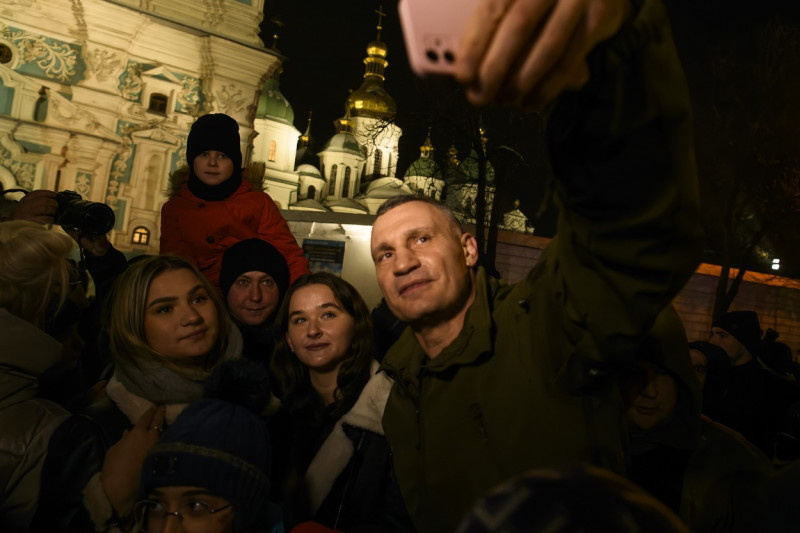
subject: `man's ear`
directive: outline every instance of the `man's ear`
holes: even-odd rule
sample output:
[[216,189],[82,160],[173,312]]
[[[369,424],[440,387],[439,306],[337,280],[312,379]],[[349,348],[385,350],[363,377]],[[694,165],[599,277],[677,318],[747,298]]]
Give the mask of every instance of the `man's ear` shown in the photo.
[[478,258],[478,248],[476,238],[470,233],[466,232],[461,235],[460,243],[465,256],[465,260],[468,267],[473,267],[477,264]]

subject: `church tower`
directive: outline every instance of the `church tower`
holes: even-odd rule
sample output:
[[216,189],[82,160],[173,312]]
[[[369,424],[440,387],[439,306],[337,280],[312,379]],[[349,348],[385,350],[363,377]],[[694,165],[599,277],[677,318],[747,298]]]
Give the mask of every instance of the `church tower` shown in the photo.
[[346,109],[352,118],[354,126],[353,133],[359,144],[365,149],[366,163],[362,180],[363,184],[380,177],[395,177],[398,157],[398,143],[403,131],[393,123],[396,113],[396,103],[384,88],[385,70],[388,65],[386,44],[381,41],[382,19],[386,14],[378,8],[377,38],[368,44],[366,51],[364,80],[361,86],[350,94],[346,103]]

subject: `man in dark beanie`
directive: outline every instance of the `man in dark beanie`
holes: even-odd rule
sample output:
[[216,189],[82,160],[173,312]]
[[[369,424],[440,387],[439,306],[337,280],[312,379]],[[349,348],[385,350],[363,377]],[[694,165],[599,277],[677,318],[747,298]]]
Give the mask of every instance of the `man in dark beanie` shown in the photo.
[[195,263],[201,271],[214,285],[218,287],[222,255],[232,245],[245,239],[258,238],[268,241],[282,254],[288,266],[292,280],[308,271],[308,262],[273,200],[261,188],[262,176],[249,176],[253,183],[243,178],[241,145],[237,121],[222,113],[201,116],[193,125],[187,139],[186,150],[188,178],[177,185],[169,201],[162,207],[160,252],[179,255]]
[[757,357],[760,350],[762,332],[757,314],[753,311],[732,311],[725,314],[714,322],[712,326],[712,334],[709,342],[716,345],[725,350],[733,366],[737,366],[745,364],[752,359]]
[[249,239],[232,245],[223,255],[220,278],[220,288],[229,311],[243,335],[244,342],[243,355],[247,358],[267,364],[274,344],[272,326],[276,312],[289,285],[289,271],[285,260],[278,250],[270,244],[260,239]]
[[776,435],[780,432],[784,413],[800,396],[796,387],[785,382],[763,367],[758,359],[762,333],[757,314],[752,311],[730,311],[714,322],[709,342],[724,349],[731,363],[727,394],[710,415],[717,421],[737,431],[772,458],[774,454]]

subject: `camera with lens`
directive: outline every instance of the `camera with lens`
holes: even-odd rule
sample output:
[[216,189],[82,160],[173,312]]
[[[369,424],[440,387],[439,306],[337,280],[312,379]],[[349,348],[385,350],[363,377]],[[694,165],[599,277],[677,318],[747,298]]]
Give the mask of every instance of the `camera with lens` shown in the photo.
[[58,206],[55,216],[55,223],[63,227],[76,230],[85,235],[103,235],[107,233],[115,226],[115,216],[113,210],[106,204],[84,200],[79,193],[72,191],[60,191],[55,196]]

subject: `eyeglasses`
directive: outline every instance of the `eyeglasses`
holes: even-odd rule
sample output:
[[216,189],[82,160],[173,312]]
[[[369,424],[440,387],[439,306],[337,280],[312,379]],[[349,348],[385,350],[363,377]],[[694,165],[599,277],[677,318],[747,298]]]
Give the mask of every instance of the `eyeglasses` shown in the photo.
[[200,533],[206,530],[212,515],[231,507],[230,503],[217,508],[212,508],[208,503],[198,500],[190,500],[185,503],[176,511],[168,511],[164,504],[155,500],[144,500],[137,503],[134,509],[137,522],[142,531],[151,533],[164,531],[168,516],[174,516],[179,521],[187,533]]

